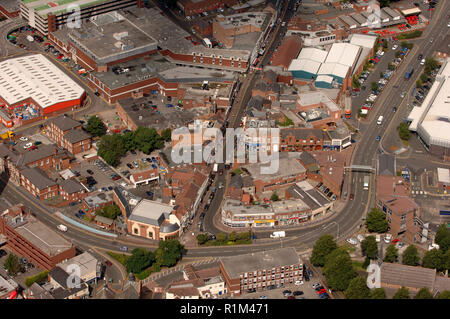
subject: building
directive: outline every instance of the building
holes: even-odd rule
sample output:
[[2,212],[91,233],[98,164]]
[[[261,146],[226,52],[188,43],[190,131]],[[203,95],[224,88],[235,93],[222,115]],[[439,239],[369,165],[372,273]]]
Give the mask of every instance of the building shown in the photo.
[[191,264],[187,264],[183,270],[183,280],[172,282],[166,290],[166,299],[206,299],[208,298],[222,296],[226,294],[225,283],[220,273],[220,267],[215,267],[198,270]]
[[46,0],[32,1],[20,0],[20,16],[27,21],[28,25],[36,29],[44,35],[48,35],[49,32],[53,32],[67,24],[67,21],[73,19],[71,15],[73,10],[68,7],[75,5],[80,8],[80,18],[83,19],[104,13],[137,5],[143,6],[143,0],[137,0],[132,1],[128,0],[75,0],[55,2],[56,1]]
[[150,182],[159,180],[159,168],[155,169],[152,169],[131,174],[129,178],[131,183],[136,187],[140,185],[148,185]]
[[65,115],[63,115],[50,120],[47,123],[47,127],[46,127],[48,136],[59,146],[63,148],[68,150],[72,154],[78,154],[91,149],[92,140],[91,135],[84,131],[83,131],[81,123],[72,119]]
[[26,168],[20,171],[21,176],[20,185],[23,187],[35,197],[39,200],[50,199],[59,196],[59,185],[54,181],[48,178],[44,172],[37,167],[31,168]]
[[438,179],[437,177],[438,187],[439,189],[444,191],[444,192],[450,189],[450,170],[445,168],[437,168],[437,173]]
[[[42,287],[46,290],[49,291],[54,299],[80,299],[89,294],[89,288],[87,284],[79,277],[76,275],[72,275],[75,276],[71,281],[70,276],[67,272],[60,267],[56,267],[50,271],[48,277],[49,281]],[[68,283],[73,282],[78,279],[80,281],[75,287],[71,287]]]
[[56,267],[61,269],[70,274],[73,270],[73,265],[79,266],[80,272],[80,278],[87,284],[93,283],[96,279],[100,277],[101,262],[88,252],[83,253],[65,261],[56,265]]
[[185,16],[192,16],[197,14],[201,14],[202,12],[206,12],[220,8],[224,8],[226,6],[231,7],[237,4],[239,2],[236,0],[220,0],[222,1],[214,0],[177,0],[177,6],[181,9]]
[[82,206],[82,210],[91,218],[95,216],[95,212],[102,209],[106,206],[111,205],[113,202],[113,198],[110,193],[100,192],[96,192],[98,193],[93,193],[83,198],[81,206]]
[[1,4],[0,5],[0,14],[2,14],[6,17],[11,18],[16,17],[19,15],[20,11],[19,4],[17,0],[3,0]]
[[450,54],[450,35],[448,35],[441,41],[440,41],[439,45],[435,52],[435,58],[444,63],[446,61]]
[[297,57],[302,47],[302,40],[299,36],[293,35],[291,36],[287,36],[282,42],[278,48],[278,51],[274,52],[271,61],[270,65],[275,66],[280,66],[286,71],[290,65],[291,61]]
[[5,279],[4,277],[0,276],[0,299],[7,299],[11,293],[15,292],[18,287],[17,283],[14,281],[10,279]]
[[[80,86],[42,54],[35,54],[6,60],[0,63],[0,68],[4,71],[0,76],[0,101],[13,121],[15,126],[27,123],[26,119],[47,116],[80,107],[84,104],[86,93]],[[16,113],[20,114],[17,118]]]
[[80,201],[87,196],[88,190],[74,178],[70,178],[59,182],[59,194],[61,198],[65,201],[70,202],[75,202]]
[[51,270],[59,263],[75,256],[75,246],[69,241],[62,236],[39,221],[30,213],[25,211],[24,206],[20,204],[11,207],[3,212],[0,216],[0,233],[7,237],[7,246],[18,255],[25,257],[37,267],[47,270]]
[[270,286],[279,286],[281,284],[294,283],[303,278],[303,263],[293,247],[259,252],[229,257],[224,257],[220,258],[220,270],[226,284],[228,296],[234,297],[249,291],[260,291],[265,290]]
[[298,160],[298,153],[283,152],[279,154],[278,168],[276,172],[271,174],[265,174],[263,170],[265,166],[269,167],[269,165],[265,165],[265,163],[260,163],[248,164],[241,167],[250,174],[249,175],[253,178],[253,183],[255,187],[255,191],[258,192],[272,191],[301,181],[306,179],[306,169],[302,166]]
[[279,148],[281,152],[297,152],[307,150],[321,150],[323,147],[324,139],[326,138],[326,134],[323,130],[319,129],[301,128],[284,128],[280,130],[280,148]]
[[450,60],[448,57],[446,61],[442,66],[430,90],[421,105],[413,108],[407,119],[410,123],[409,130],[416,133],[425,146],[431,154],[446,160],[450,160],[450,109],[448,108],[449,98],[448,92],[450,91]]
[[446,290],[450,290],[450,279],[445,277],[438,276],[436,269],[430,269],[418,266],[410,266],[399,264],[389,263],[383,262],[381,265],[381,277],[380,279],[381,287],[387,290],[397,290],[402,287],[408,288],[411,293],[416,294],[421,288],[428,288],[434,296]]
[[179,238],[180,222],[174,213],[174,206],[172,205],[162,203],[145,199],[142,199],[132,210],[129,216],[126,217],[127,229],[129,234],[146,238],[157,240],[165,240]]

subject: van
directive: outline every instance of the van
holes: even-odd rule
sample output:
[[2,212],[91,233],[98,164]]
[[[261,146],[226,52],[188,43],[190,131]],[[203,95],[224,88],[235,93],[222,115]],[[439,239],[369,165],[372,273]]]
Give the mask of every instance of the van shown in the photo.
[[57,226],[57,229],[61,231],[66,232],[67,230],[67,226],[66,226],[62,224],[61,224]]
[[379,116],[378,120],[377,121],[377,125],[381,125],[383,120],[383,116]]

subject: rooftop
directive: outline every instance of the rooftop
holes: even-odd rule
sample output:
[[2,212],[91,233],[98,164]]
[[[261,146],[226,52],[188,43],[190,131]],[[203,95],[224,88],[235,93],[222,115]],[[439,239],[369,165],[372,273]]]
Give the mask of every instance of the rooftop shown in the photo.
[[384,262],[381,266],[381,283],[419,289],[426,287],[432,290],[434,286],[436,275],[436,270],[417,266],[410,266],[399,264],[388,263]]
[[290,187],[288,191],[293,197],[301,200],[313,211],[321,207],[328,205],[331,202],[323,194],[318,191],[310,184],[306,181],[301,181]]
[[134,221],[140,222],[156,226],[160,226],[164,220],[168,219],[170,215],[174,208],[172,205],[162,203],[145,199],[143,199],[136,205],[128,219]]
[[99,262],[93,255],[88,252],[85,252],[65,261],[56,265],[65,271],[68,272],[70,267],[73,265],[76,265],[80,267],[81,272],[80,277],[83,278],[87,275],[94,273],[97,271],[97,266]]
[[302,264],[302,261],[296,252],[294,248],[290,247],[291,248],[284,248],[247,254],[229,257],[222,257],[220,260],[225,270],[231,279],[237,278],[245,273],[265,269],[270,269],[278,267]]
[[42,190],[46,188],[51,186],[56,185],[56,182],[49,179],[43,171],[37,167],[32,167],[34,168],[26,168],[21,171],[21,174],[33,184],[38,190]]
[[27,98],[31,98],[44,109],[53,105],[81,98],[85,91],[67,75],[42,54],[35,54],[6,60],[0,63],[0,69],[2,69],[2,73],[0,73],[0,96],[10,105],[26,100]]
[[71,194],[79,192],[85,190],[85,188],[75,179],[70,178],[59,182],[60,187],[65,190],[68,194]]
[[379,175],[396,176],[396,160],[395,155],[385,154],[380,154],[378,157],[378,161],[377,174]]
[[64,131],[74,128],[76,128],[82,125],[81,123],[65,115],[60,115],[62,116],[55,117],[49,120],[48,124],[54,123],[53,124],[61,130]]
[[111,195],[109,194],[111,193],[106,193],[100,192],[102,193],[96,193],[92,195],[86,197],[82,200],[87,204],[87,206],[91,208],[95,208],[100,205],[105,204],[113,200]]

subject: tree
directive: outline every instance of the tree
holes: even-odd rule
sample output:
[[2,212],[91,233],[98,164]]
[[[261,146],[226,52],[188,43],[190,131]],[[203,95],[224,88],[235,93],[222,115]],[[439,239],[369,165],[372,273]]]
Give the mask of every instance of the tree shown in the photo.
[[450,229],[448,228],[447,228],[446,224],[441,224],[438,229],[436,233],[435,239],[435,243],[439,245],[441,251],[445,253],[450,247]]
[[366,221],[366,225],[369,231],[369,232],[373,232],[382,233],[386,232],[389,226],[384,213],[380,210],[376,208],[374,208],[368,213]]
[[120,162],[120,157],[124,155],[127,150],[124,145],[122,136],[117,134],[111,135],[103,135],[100,140],[98,144],[98,155],[104,159],[109,165],[113,166],[117,166]]
[[363,277],[356,277],[351,280],[344,294],[346,299],[369,299],[370,295],[370,290],[367,286],[366,281]]
[[271,201],[279,201],[279,197],[277,193],[275,192],[273,193],[272,193],[271,197]]
[[229,242],[230,241],[234,241],[233,242],[237,240],[237,233],[234,231],[230,233],[228,237]]
[[368,236],[368,237],[364,239],[361,243],[361,248],[363,255],[367,256],[370,259],[376,259],[378,254],[378,248],[375,236]]
[[384,288],[374,288],[376,289],[371,290],[370,295],[370,299],[386,299],[386,293]]
[[91,116],[88,120],[87,124],[86,129],[89,133],[95,137],[98,136],[98,137],[102,136],[106,134],[107,129],[102,120],[96,116]]
[[139,150],[146,154],[150,153],[156,149],[161,149],[164,145],[164,141],[154,128],[138,127],[138,129],[134,132],[135,140],[136,145]]
[[405,250],[402,255],[402,264],[406,265],[415,266],[419,265],[420,261],[420,257],[419,257],[417,248],[413,245],[409,245]]
[[170,141],[171,139],[171,130],[172,129],[168,128],[161,131],[161,136],[164,141]]
[[216,240],[219,242],[226,242],[227,240],[227,234],[226,234],[222,232],[218,233],[216,236]]
[[197,235],[197,241],[199,245],[201,245],[209,241],[210,238],[208,234],[202,233],[201,233]]
[[382,47],[386,49],[388,48],[388,43],[386,39],[383,39],[382,42]]
[[404,122],[403,122],[401,123],[400,124],[398,128],[399,134],[399,135],[402,140],[409,140],[410,136],[410,133],[408,124]]
[[137,148],[136,145],[135,141],[134,132],[126,132],[126,133],[122,135],[122,142],[125,149],[127,151],[135,150]]
[[416,83],[416,88],[420,88],[422,86],[422,82],[421,79],[418,79]]
[[428,78],[428,76],[424,73],[423,72],[420,76],[420,80],[424,83],[427,82]]
[[378,87],[378,83],[376,82],[372,82],[371,84],[371,88],[373,91],[377,91],[379,86]]
[[355,76],[353,76],[352,81],[352,87],[355,88],[360,88],[361,86],[361,85],[358,80]]
[[436,249],[432,249],[432,250],[426,252],[422,260],[422,263],[423,267],[427,268],[436,269],[439,271],[443,271],[445,268],[446,264],[444,259],[444,255],[441,250]]
[[430,57],[426,59],[425,64],[425,73],[429,73],[428,74],[435,69],[439,67],[439,64],[437,60],[431,57]]
[[173,239],[175,240],[170,240],[160,241],[158,248],[155,252],[155,257],[158,265],[163,266],[169,267],[174,266],[185,252],[184,246],[180,244],[179,240]]
[[351,280],[356,276],[356,272],[353,267],[351,259],[347,251],[343,248],[338,248],[333,251],[326,257],[326,261],[323,269],[323,273],[325,274],[328,285],[331,289],[343,291],[347,289]]
[[384,77],[384,73],[382,72],[380,72],[380,78],[383,78]]
[[398,250],[395,246],[394,244],[391,244],[387,247],[385,255],[384,262],[393,263],[398,260]]
[[143,248],[136,248],[132,250],[132,255],[127,259],[126,264],[126,268],[128,272],[132,272],[133,274],[137,274],[142,272],[145,268],[149,267],[155,260],[155,257],[153,253]]
[[7,270],[9,274],[15,276],[21,269],[18,257],[15,255],[11,253],[12,254],[9,254],[4,263],[4,266],[6,270]]
[[316,242],[313,247],[312,255],[311,256],[310,260],[313,265],[318,266],[324,266],[326,259],[327,256],[338,247],[332,235],[322,235]]
[[440,292],[438,296],[437,295],[437,299],[450,299],[450,291],[446,290],[441,292]]
[[450,273],[450,249],[448,249],[446,253],[445,253],[443,258],[444,260],[445,271],[446,270],[448,270]]
[[421,289],[420,289],[416,295],[415,294],[414,299],[433,299],[433,295],[430,291],[429,288],[425,287]]
[[388,69],[392,71],[396,70],[395,69],[395,65],[393,63],[389,62],[388,65]]
[[116,204],[112,204],[112,205],[105,206],[100,212],[99,214],[104,217],[110,218],[111,219],[115,219],[121,214],[121,210],[120,209]]
[[402,287],[401,289],[400,287],[394,295],[392,299],[410,299],[409,293],[409,289],[405,288],[407,287]]

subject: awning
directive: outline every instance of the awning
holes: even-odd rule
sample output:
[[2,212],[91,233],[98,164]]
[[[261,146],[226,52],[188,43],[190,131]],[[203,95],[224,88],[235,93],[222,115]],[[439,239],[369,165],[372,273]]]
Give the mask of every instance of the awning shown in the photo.
[[343,149],[351,145],[352,144],[350,140],[349,142],[343,144],[342,147]]
[[254,223],[272,223],[276,221],[274,220],[258,220],[254,221]]

